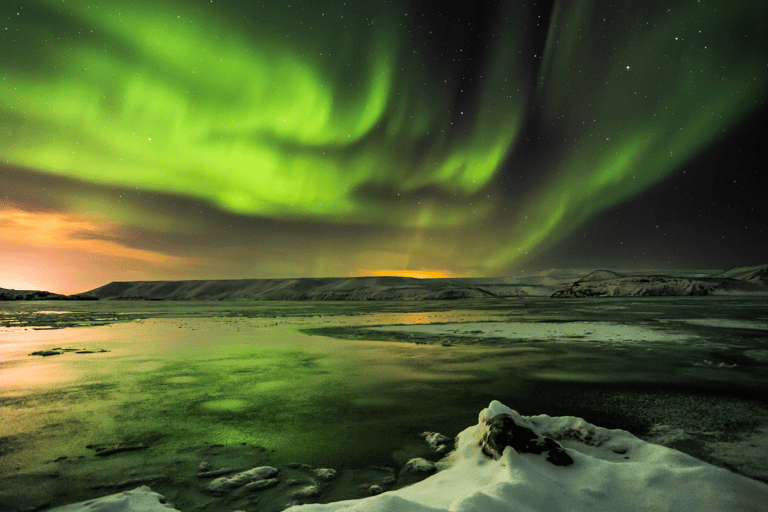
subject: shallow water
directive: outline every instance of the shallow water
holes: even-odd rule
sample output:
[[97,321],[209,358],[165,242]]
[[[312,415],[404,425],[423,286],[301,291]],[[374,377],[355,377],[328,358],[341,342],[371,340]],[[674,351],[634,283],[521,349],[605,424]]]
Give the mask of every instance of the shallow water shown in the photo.
[[[418,449],[420,431],[437,430],[452,436],[476,421],[478,411],[496,398],[525,414],[574,415],[605,427],[622,428],[756,478],[767,478],[765,445],[754,441],[768,424],[768,306],[759,298],[658,298],[648,299],[316,303],[306,302],[20,302],[0,305],[0,481],[0,510],[12,510],[69,502],[115,492],[109,485],[133,478],[160,475],[151,488],[175,497],[176,506],[210,498],[197,494],[194,469],[200,460],[215,460],[245,469],[259,463],[278,465],[294,462],[326,467],[360,469],[375,465],[398,465]],[[119,445],[143,448],[106,457],[96,457],[94,445]],[[67,351],[46,357],[28,354],[53,349],[86,349],[94,353]],[[211,501],[209,510],[225,506]]]

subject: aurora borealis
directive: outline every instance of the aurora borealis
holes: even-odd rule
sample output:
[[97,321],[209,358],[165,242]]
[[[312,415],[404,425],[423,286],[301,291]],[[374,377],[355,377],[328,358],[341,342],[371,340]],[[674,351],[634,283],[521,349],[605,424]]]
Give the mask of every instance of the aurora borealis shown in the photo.
[[258,4],[224,1],[20,1],[2,3],[0,63],[0,242],[3,246],[0,286],[82,291],[112,280],[360,275],[382,271],[438,271],[446,275],[506,275],[522,268],[665,264],[682,266],[763,263],[766,233],[760,220],[766,195],[764,119],[768,89],[768,6],[756,0],[741,2],[737,8],[719,1],[649,2],[397,2],[286,1]]

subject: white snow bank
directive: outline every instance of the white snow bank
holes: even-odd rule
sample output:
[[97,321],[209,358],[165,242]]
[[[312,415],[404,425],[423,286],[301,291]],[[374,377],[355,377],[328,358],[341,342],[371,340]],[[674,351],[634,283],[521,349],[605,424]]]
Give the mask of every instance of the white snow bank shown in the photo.
[[165,500],[160,494],[153,492],[146,486],[142,486],[132,490],[123,492],[88,501],[68,505],[50,510],[48,512],[175,512],[179,512],[175,508],[160,502]]
[[[402,511],[413,512],[462,511],[503,512],[563,512],[638,511],[711,512],[763,511],[768,499],[768,486],[715,467],[674,450],[645,442],[622,430],[610,430],[594,426],[579,418],[545,416],[523,417],[495,400],[480,413],[478,425],[465,429],[459,436],[456,450],[438,465],[443,469],[432,477],[408,487],[368,498],[333,503],[296,506],[288,509],[292,512],[385,512]],[[522,454],[507,446],[499,460],[494,460],[483,454],[479,445],[488,429],[486,422],[498,414],[507,414],[536,433],[557,440],[574,460],[570,466],[558,467],[547,461],[544,455]]]

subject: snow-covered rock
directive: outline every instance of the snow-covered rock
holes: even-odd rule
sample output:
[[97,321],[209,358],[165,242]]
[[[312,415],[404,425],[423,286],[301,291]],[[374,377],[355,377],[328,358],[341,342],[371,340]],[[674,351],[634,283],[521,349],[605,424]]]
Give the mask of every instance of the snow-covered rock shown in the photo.
[[92,500],[68,505],[50,510],[47,512],[175,512],[179,511],[166,503],[162,495],[152,491],[146,486],[142,486],[135,489],[115,494]]
[[329,481],[334,479],[337,475],[336,470],[329,468],[319,468],[314,470],[314,474],[317,479],[323,481]]
[[[397,510],[412,512],[617,512],[643,511],[750,512],[763,511],[768,499],[768,485],[717,468],[675,450],[645,442],[625,431],[604,429],[576,417],[522,416],[495,400],[480,413],[478,424],[459,433],[456,450],[438,464],[440,472],[411,486],[361,499],[325,504],[313,504],[291,507],[290,512],[385,512]],[[572,465],[560,466],[550,463],[542,455],[521,453],[508,445],[497,461],[483,453],[481,445],[496,417],[506,415],[536,436],[555,440],[573,460]]]
[[445,453],[450,445],[452,445],[451,440],[447,437],[439,433],[435,432],[424,432],[420,435],[430,446],[433,450],[439,453]]
[[404,465],[403,471],[409,473],[430,473],[436,471],[435,463],[422,458],[412,458]]
[[207,487],[208,491],[216,494],[225,492],[232,489],[263,480],[271,479],[279,472],[276,468],[269,466],[260,466],[247,471],[244,471],[228,477],[220,477],[210,482]]

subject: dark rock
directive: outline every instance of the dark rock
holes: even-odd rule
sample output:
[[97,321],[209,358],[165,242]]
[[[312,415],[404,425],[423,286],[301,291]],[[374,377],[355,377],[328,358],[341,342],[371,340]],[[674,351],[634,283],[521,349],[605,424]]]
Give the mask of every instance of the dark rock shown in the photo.
[[210,478],[217,477],[231,473],[235,471],[234,469],[230,468],[221,468],[221,469],[206,471],[198,471],[198,478]]
[[45,357],[47,356],[60,355],[64,352],[60,352],[55,350],[46,350],[42,351],[38,351],[28,354],[32,356],[36,355]]
[[483,453],[492,458],[499,459],[507,446],[512,447],[517,453],[547,454],[546,461],[558,466],[566,466],[572,464],[573,460],[567,453],[560,444],[551,438],[538,435],[530,428],[517,424],[512,416],[505,414],[499,414],[487,422],[488,430],[484,435],[481,444]]
[[288,468],[295,469],[310,471],[314,469],[313,467],[306,464],[296,463],[289,463],[287,466]]
[[143,450],[148,448],[148,446],[143,444],[129,445],[117,444],[119,445],[110,445],[97,444],[93,445],[87,445],[86,448],[95,450],[95,456],[107,456],[119,453],[131,451]]
[[109,487],[122,488],[154,483],[161,481],[167,480],[167,476],[160,474],[156,474],[154,475],[149,475],[131,478],[109,486]]

